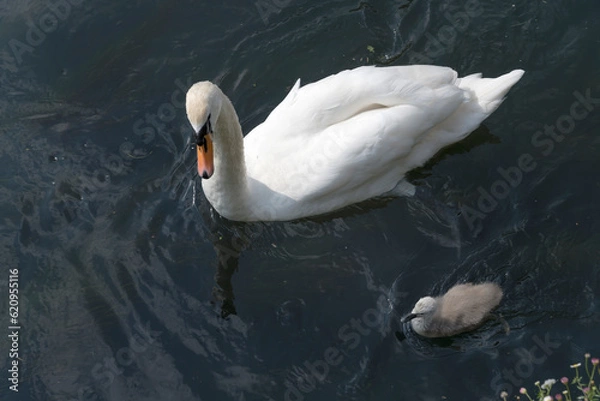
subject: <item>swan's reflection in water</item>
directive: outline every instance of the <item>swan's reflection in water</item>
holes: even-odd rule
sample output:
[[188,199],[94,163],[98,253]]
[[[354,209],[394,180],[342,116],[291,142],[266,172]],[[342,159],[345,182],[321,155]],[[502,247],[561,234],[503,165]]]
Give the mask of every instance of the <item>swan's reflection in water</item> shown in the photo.
[[[238,270],[240,255],[251,243],[253,238],[258,235],[259,231],[251,232],[253,224],[247,224],[231,222],[218,215],[215,211],[211,209],[210,220],[211,233],[213,233],[212,241],[216,255],[215,285],[211,294],[220,306],[220,315],[224,318],[237,313],[234,302],[235,297],[233,289],[232,281],[234,273]],[[246,234],[249,232],[254,233],[252,236]],[[255,228],[260,226],[256,225]]]

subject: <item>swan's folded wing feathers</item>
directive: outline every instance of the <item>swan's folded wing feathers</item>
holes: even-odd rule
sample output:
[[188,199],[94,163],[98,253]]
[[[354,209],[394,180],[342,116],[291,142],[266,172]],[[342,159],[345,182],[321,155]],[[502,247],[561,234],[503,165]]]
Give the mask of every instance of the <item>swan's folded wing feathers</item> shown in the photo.
[[309,143],[314,160],[319,159],[327,160],[327,163],[320,163],[313,179],[308,184],[310,188],[303,187],[297,194],[304,201],[315,199],[332,191],[337,193],[351,192],[360,186],[364,199],[392,190],[398,181],[397,177],[406,172],[402,160],[409,156],[421,139],[422,134],[453,112],[461,101],[458,96],[453,98],[448,97],[440,100],[434,113],[432,107],[420,107],[413,105],[402,105],[368,111],[325,129]]
[[[359,115],[323,130],[315,140],[302,140],[298,138],[290,138],[278,147],[254,162],[251,168],[258,170],[270,167],[279,159],[279,170],[269,175],[270,182],[265,182],[271,189],[284,193],[300,202],[314,201],[333,192],[339,194],[349,191],[360,185],[390,186],[389,191],[397,182],[397,176],[392,177],[388,183],[382,183],[383,176],[391,170],[389,164],[396,158],[410,152],[423,125],[431,124],[426,113],[414,106],[403,105],[393,109],[374,110]],[[312,155],[308,160],[292,149],[302,147],[305,154]],[[366,199],[371,195],[372,190],[366,189],[359,193]],[[397,135],[400,126],[404,131],[402,135]],[[257,145],[256,141],[250,141],[253,148]],[[294,180],[288,179],[293,174]]]
[[[255,159],[247,162],[249,176],[258,176],[261,171],[271,171],[269,175],[264,175],[263,183],[273,190],[287,195],[299,202],[309,202],[336,193],[336,199],[350,203],[370,198],[392,190],[403,175],[412,167],[411,163],[419,165],[425,162],[426,158],[415,161],[414,148],[420,146],[430,129],[444,121],[456,111],[465,101],[464,92],[450,83],[433,89],[414,82],[396,81],[400,89],[393,91],[391,97],[399,104],[388,107],[381,106],[370,110],[364,110],[347,119],[308,133],[302,125],[296,121],[298,109],[294,109],[287,113],[281,113],[282,118],[270,118],[245,137],[246,156],[254,155]],[[277,172],[271,170],[274,165],[278,166]]]

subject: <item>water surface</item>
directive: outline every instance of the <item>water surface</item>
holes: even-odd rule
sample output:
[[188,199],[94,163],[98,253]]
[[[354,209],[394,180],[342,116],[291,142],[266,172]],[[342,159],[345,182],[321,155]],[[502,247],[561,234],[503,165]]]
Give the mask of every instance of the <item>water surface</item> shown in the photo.
[[[490,1],[327,1],[303,0],[213,3],[185,1],[74,1],[70,3],[36,1],[0,2],[0,205],[4,289],[8,287],[8,267],[20,269],[20,393],[1,387],[1,399],[30,400],[438,400],[497,399],[501,389],[516,395],[519,386],[572,373],[568,367],[589,352],[599,354],[599,235],[598,128],[600,7],[593,0],[495,4]],[[492,77],[518,67],[528,71],[501,107],[465,141],[450,148],[411,177],[420,188],[417,198],[365,203],[325,218],[285,223],[236,224],[218,217],[203,197],[182,102],[190,83],[208,78],[219,84],[235,104],[245,133],[261,122],[300,76],[305,84],[344,69],[365,65],[401,65],[421,62],[452,66],[462,75],[479,72]],[[507,335],[498,321],[449,342],[422,340],[398,322],[420,296],[441,293],[457,282],[488,280],[498,282],[506,291],[499,312],[512,328]],[[530,168],[506,186],[504,177],[525,154]],[[537,133],[555,127],[555,136]],[[501,197],[481,200],[494,191]],[[4,295],[1,310],[9,309]]]

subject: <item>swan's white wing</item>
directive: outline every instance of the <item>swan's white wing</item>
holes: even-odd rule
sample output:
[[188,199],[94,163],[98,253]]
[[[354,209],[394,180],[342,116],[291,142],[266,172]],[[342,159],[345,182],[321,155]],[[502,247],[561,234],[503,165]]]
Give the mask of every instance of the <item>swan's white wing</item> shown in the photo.
[[[339,105],[334,113],[329,113],[306,103],[296,114],[296,109],[279,109],[279,118],[268,120],[245,138],[248,174],[274,191],[285,195],[305,205],[313,201],[324,209],[340,207],[379,195],[392,189],[407,170],[407,165],[403,162],[423,139],[429,130],[452,115],[465,102],[465,93],[450,83],[433,89],[410,81],[397,79],[385,95],[381,90],[376,103],[371,103],[372,107],[359,112],[352,110],[349,118],[315,131],[315,124],[301,124],[308,117],[307,113],[319,114],[321,126],[324,120],[331,121],[354,108],[351,104]],[[298,122],[287,125],[281,118]],[[323,105],[331,99],[323,98],[319,104]],[[388,106],[382,104],[387,97]]]

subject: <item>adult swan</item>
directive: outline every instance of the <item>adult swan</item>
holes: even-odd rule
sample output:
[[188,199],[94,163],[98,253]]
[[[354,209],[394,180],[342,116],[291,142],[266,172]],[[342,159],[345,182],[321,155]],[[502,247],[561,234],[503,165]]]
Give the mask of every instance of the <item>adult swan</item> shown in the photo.
[[464,138],[501,104],[506,93],[523,76],[524,70],[516,70],[494,79],[486,79],[477,74],[459,78],[453,69],[438,66],[415,65],[392,67],[367,66],[341,72],[301,88],[299,79],[285,98],[271,113],[266,120],[244,138],[237,115],[231,102],[216,85],[206,81],[194,84],[185,95],[187,116],[195,132],[199,173],[205,195],[217,212],[227,219],[239,221],[284,221],[322,214],[380,195],[413,195],[415,188],[403,178],[408,171],[422,165],[444,147]]

